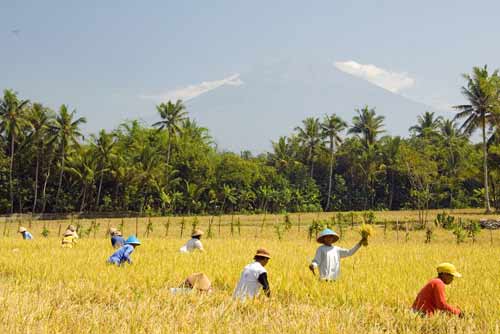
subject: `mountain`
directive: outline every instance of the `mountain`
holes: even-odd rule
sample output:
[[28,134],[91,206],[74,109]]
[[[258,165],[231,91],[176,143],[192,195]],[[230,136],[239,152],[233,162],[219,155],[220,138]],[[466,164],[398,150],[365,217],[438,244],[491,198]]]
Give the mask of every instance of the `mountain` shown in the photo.
[[394,135],[407,135],[409,127],[415,124],[417,116],[427,110],[432,111],[430,107],[414,101],[337,70],[332,63],[322,62],[308,63],[286,60],[258,66],[240,75],[242,86],[226,85],[192,99],[186,103],[190,115],[202,125],[209,128],[217,143],[219,148],[235,151],[249,150],[257,154],[271,149],[271,141],[276,141],[281,135],[290,135],[295,127],[301,125],[302,120],[308,117],[322,117],[326,114],[335,113],[349,123],[355,114],[354,108],[361,108],[366,105],[376,108],[377,113],[384,116],[387,133]]

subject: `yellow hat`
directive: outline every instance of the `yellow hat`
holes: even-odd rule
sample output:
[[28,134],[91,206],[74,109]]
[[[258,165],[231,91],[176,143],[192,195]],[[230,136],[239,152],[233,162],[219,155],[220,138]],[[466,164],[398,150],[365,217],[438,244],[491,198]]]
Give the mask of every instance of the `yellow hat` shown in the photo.
[[19,228],[18,232],[21,233],[25,232],[28,230],[24,227],[19,227]]
[[197,229],[193,230],[191,237],[192,235],[192,237],[199,236],[203,235],[203,231],[199,230],[200,229]]
[[437,270],[438,274],[440,273],[444,273],[449,274],[455,277],[459,277],[463,276],[459,273],[454,265],[450,263],[442,263],[438,265]]
[[186,278],[186,283],[187,283],[194,289],[196,289],[202,291],[206,291],[210,290],[211,286],[211,282],[210,281],[206,275],[202,273],[195,273]]

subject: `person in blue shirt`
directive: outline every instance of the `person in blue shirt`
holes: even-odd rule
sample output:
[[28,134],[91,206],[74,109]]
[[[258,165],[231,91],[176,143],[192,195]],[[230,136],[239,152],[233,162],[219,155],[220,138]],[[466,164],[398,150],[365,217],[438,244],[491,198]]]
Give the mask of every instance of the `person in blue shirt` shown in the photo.
[[122,232],[114,228],[110,228],[111,243],[113,248],[118,248],[122,247],[125,243],[125,239],[122,236]]
[[124,245],[112,254],[109,258],[107,262],[111,264],[115,264],[119,266],[126,262],[130,264],[132,263],[131,255],[137,246],[141,245],[141,243],[136,236],[132,235],[127,238]]
[[21,233],[24,240],[32,240],[33,238],[32,234],[31,233],[27,231],[27,229],[23,227],[19,227],[19,228],[18,232]]

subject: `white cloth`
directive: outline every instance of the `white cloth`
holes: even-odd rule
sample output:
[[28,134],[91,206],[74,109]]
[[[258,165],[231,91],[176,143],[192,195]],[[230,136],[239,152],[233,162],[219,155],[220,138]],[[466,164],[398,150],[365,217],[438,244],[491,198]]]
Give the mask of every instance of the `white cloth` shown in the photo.
[[180,249],[181,252],[186,253],[191,252],[197,249],[199,250],[203,250],[203,246],[200,240],[195,238],[191,238],[184,246],[183,245]]
[[258,262],[256,261],[246,266],[245,267],[235,290],[233,294],[233,298],[238,298],[243,300],[247,297],[253,298],[258,294],[262,286],[258,280],[258,278],[262,273],[267,273],[266,269]]
[[340,259],[342,258],[351,256],[356,253],[361,246],[361,243],[357,243],[354,247],[350,249],[346,249],[335,246],[331,246],[323,245],[318,248],[315,256],[311,264],[316,268],[320,267],[319,268],[320,279],[325,280],[335,280],[339,278],[340,272]]

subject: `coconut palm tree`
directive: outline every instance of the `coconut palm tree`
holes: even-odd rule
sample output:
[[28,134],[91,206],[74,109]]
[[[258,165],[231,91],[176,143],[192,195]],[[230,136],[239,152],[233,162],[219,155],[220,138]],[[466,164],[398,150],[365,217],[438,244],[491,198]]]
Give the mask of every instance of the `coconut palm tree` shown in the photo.
[[170,101],[166,103],[162,103],[156,107],[157,110],[163,120],[153,124],[154,127],[158,127],[160,131],[161,130],[166,129],[168,135],[167,154],[167,158],[166,163],[168,167],[170,161],[172,142],[176,135],[181,132],[181,123],[187,118],[187,114],[185,106],[181,100],[177,100],[175,104]]
[[458,105],[453,107],[458,111],[454,119],[459,120],[465,119],[461,126],[461,130],[469,137],[476,129],[480,128],[482,132],[483,156],[484,188],[485,208],[487,213],[491,211],[489,196],[487,158],[488,160],[487,135],[487,127],[493,124],[500,110],[500,78],[497,69],[490,76],[486,65],[483,67],[474,67],[472,75],[464,74],[463,77],[467,82],[466,86],[462,86],[462,94],[466,97],[470,104]]
[[56,206],[58,203],[59,197],[62,185],[63,176],[65,169],[66,154],[69,148],[74,145],[79,146],[79,139],[83,137],[80,131],[80,125],[86,123],[86,119],[82,117],[74,119],[76,111],[69,112],[66,105],[62,105],[54,122],[50,129],[53,135],[53,139],[52,140],[58,144],[60,152],[60,172],[58,186],[55,200]]
[[309,117],[302,121],[304,127],[296,127],[294,131],[297,131],[297,136],[300,141],[307,151],[307,159],[309,163],[310,171],[310,176],[313,177],[314,167],[314,163],[315,155],[319,145],[321,144],[321,134],[320,132],[321,128],[320,123],[318,118]]
[[329,178],[328,193],[327,202],[325,210],[328,211],[330,207],[331,196],[333,171],[335,148],[342,143],[341,133],[346,129],[347,125],[341,118],[334,114],[330,115],[326,115],[321,126],[321,132],[322,136],[326,139],[329,146],[330,159],[329,168]]
[[101,130],[98,137],[94,136],[92,138],[92,145],[95,151],[97,159],[99,163],[99,182],[97,196],[95,205],[98,211],[100,211],[99,206],[103,180],[104,172],[108,170],[110,159],[112,159],[113,153],[113,148],[115,144],[115,139],[114,134],[110,133],[108,134],[105,130]]
[[11,90],[5,90],[3,99],[0,102],[0,133],[5,132],[7,137],[10,137],[10,156],[9,179],[10,208],[12,214],[14,211],[14,203],[13,178],[15,143],[17,138],[21,132],[21,129],[26,125],[25,110],[29,103],[29,100],[19,100],[16,93]]
[[435,113],[426,111],[423,115],[417,117],[417,123],[419,124],[413,126],[408,129],[412,132],[418,137],[422,138],[431,136],[437,134],[440,124],[443,119],[441,116],[435,118]]
[[362,109],[355,109],[358,115],[353,117],[353,124],[348,133],[357,135],[362,141],[365,147],[369,147],[375,143],[378,135],[384,132],[383,128],[384,116],[377,116],[374,108],[369,109],[367,105]]

